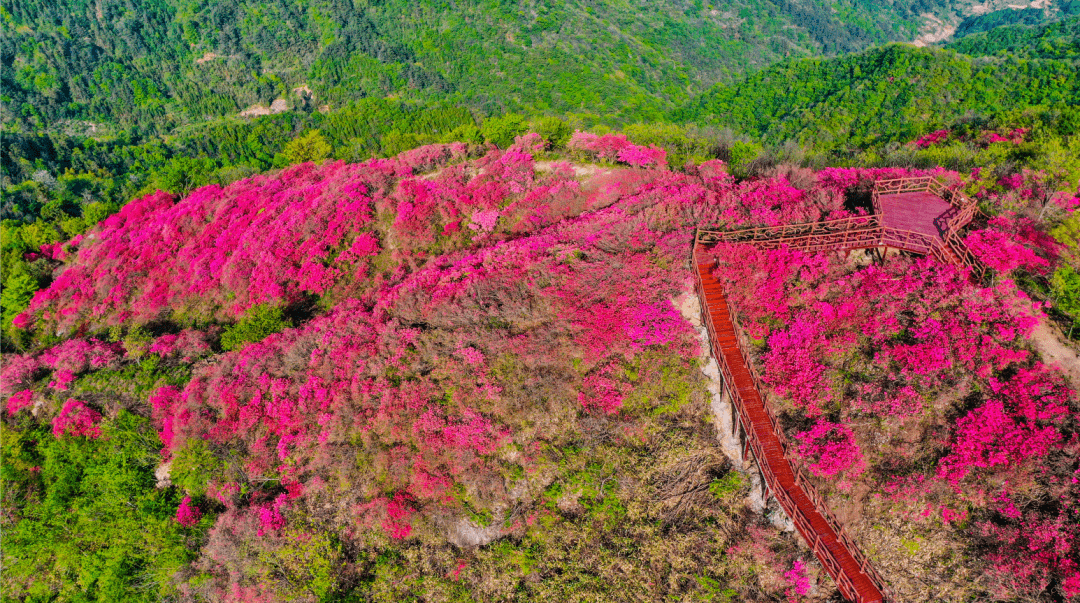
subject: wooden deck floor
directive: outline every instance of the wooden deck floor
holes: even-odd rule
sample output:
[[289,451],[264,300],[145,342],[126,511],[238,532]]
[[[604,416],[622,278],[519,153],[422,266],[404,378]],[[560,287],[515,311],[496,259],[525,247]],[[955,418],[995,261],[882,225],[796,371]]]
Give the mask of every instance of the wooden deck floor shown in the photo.
[[728,313],[727,302],[719,282],[712,274],[712,264],[701,264],[696,267],[703,297],[702,302],[705,317],[712,325],[713,355],[728,367],[733,383],[728,384],[729,392],[742,399],[736,403],[746,418],[740,418],[744,426],[754,431],[763,452],[757,460],[771,488],[783,489],[796,509],[784,509],[795,521],[797,529],[836,582],[845,596],[861,603],[874,603],[884,600],[881,591],[864,571],[808,495],[800,486],[790,464],[784,454],[782,443],[773,429],[765,408],[765,404],[751,377],[747,363],[738,345],[738,338]]
[[949,202],[927,191],[884,195],[880,196],[882,223],[884,227],[915,232],[939,239],[943,236],[944,219],[950,216],[954,208]]

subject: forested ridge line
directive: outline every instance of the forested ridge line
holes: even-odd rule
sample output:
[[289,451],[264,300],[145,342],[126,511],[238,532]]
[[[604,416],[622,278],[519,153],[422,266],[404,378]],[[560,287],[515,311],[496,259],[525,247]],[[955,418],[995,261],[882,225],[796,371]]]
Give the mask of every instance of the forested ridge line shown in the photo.
[[991,119],[1006,113],[1040,107],[1067,110],[1080,104],[1080,78],[1075,61],[1062,59],[974,58],[947,50],[891,45],[860,53],[829,59],[812,58],[789,61],[758,72],[735,84],[718,86],[672,114],[674,120],[729,127],[736,131],[774,144],[791,138],[816,147],[841,147],[860,148],[883,143],[909,140],[928,131],[944,127],[965,119]]
[[238,113],[248,107],[282,98],[291,105],[338,108],[356,98],[395,96],[417,100],[451,100],[486,114],[505,112],[589,112],[621,120],[654,119],[717,82],[729,82],[784,58],[856,51],[878,43],[913,40],[924,13],[951,9],[954,0],[923,0],[910,7],[883,2],[857,3],[824,2],[807,5],[781,0],[583,2],[574,0],[546,3],[481,0],[453,3],[435,1],[323,2],[228,0],[206,4],[189,0],[26,0],[4,6],[0,15],[4,36],[0,45],[8,121],[19,121],[24,129],[74,128],[82,121],[162,133],[178,125]]

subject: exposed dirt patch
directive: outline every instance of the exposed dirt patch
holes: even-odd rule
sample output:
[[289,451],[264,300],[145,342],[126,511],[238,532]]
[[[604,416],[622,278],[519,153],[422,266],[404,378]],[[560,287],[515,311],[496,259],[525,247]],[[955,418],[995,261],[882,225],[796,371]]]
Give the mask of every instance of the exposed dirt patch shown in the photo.
[[930,13],[924,13],[922,16],[924,21],[923,25],[917,38],[913,41],[913,45],[921,47],[940,42],[945,40],[952,36],[955,32],[957,28],[956,24],[945,22]]
[[1049,365],[1059,367],[1068,379],[1070,386],[1075,390],[1080,389],[1080,354],[1066,343],[1062,335],[1057,328],[1041,319],[1030,337],[1036,351],[1041,355],[1044,362]]
[[[606,168],[598,165],[584,165],[574,164],[573,166],[575,177],[590,177],[603,172],[611,171],[610,168]],[[554,167],[555,161],[536,161],[533,168],[537,172],[548,172],[553,171]],[[557,162],[561,164],[566,162]]]
[[281,113],[289,110],[288,102],[284,99],[277,99],[273,101],[269,107],[259,104],[255,104],[250,106],[240,113],[240,117],[255,117]]
[[206,52],[202,57],[195,60],[195,64],[202,64],[220,57],[221,56],[213,52]]

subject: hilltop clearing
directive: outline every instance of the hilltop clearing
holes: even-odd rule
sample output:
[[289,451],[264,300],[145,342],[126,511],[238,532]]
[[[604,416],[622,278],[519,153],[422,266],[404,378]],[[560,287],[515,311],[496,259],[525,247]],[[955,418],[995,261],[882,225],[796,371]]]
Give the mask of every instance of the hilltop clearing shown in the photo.
[[[162,192],[137,199],[75,241],[41,250],[55,278],[14,321],[27,351],[4,359],[5,593],[99,600],[177,597],[183,600],[512,600],[623,600],[631,587],[644,601],[672,597],[825,600],[835,588],[799,542],[747,506],[750,475],[719,450],[701,368],[698,335],[678,310],[693,287],[688,256],[695,226],[775,225],[856,215],[873,180],[923,173],[902,169],[775,170],[770,176],[739,181],[715,161],[672,172],[662,148],[634,146],[621,136],[576,135],[569,145],[589,172],[562,161],[534,169],[545,142],[533,133],[504,150],[456,144],[423,147],[391,159],[302,165],[177,197]],[[969,243],[997,273],[993,287],[974,286],[961,271],[924,258],[892,257],[878,266],[860,258],[725,246],[715,250],[749,334],[759,342],[758,361],[791,437],[843,520],[894,587],[916,601],[1077,593],[1077,546],[1069,516],[1077,503],[1076,394],[1030,350],[1029,331],[1043,310],[1012,283],[1050,277],[1069,251],[1046,231],[1069,220],[1078,200],[1058,194],[1044,212],[1022,188],[986,191],[983,204],[1001,215],[967,233]],[[937,169],[934,173],[951,188],[963,185],[960,175]]]

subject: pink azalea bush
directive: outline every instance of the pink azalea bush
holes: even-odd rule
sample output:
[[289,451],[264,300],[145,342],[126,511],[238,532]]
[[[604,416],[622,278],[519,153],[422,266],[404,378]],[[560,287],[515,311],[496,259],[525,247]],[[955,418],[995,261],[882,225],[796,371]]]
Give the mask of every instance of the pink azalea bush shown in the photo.
[[101,419],[100,413],[88,407],[84,401],[69,398],[64,404],[60,412],[52,421],[52,434],[57,438],[64,436],[81,436],[94,439],[100,437],[101,431],[98,425]]
[[1050,265],[1055,262],[1060,254],[1060,245],[1045,231],[1040,230],[1033,219],[1008,212],[989,220],[988,228],[975,231],[968,235],[965,241],[969,248],[988,266],[1001,273],[1009,273],[1019,269],[1039,274],[1046,274]]
[[586,153],[601,161],[618,161],[634,167],[666,167],[666,151],[654,145],[647,147],[635,145],[623,134],[612,134],[598,135],[587,132],[575,131],[566,147],[572,150]]
[[193,504],[190,496],[185,496],[178,507],[175,516],[177,522],[184,527],[191,527],[197,525],[202,516],[202,512],[197,506]]
[[0,391],[7,393],[29,385],[42,367],[42,362],[38,357],[32,354],[4,354],[2,366],[0,370]]
[[[506,506],[514,476],[540,473],[547,450],[579,440],[581,423],[612,425],[611,437],[632,437],[636,414],[654,410],[634,394],[675,369],[696,368],[700,351],[696,334],[672,302],[693,286],[688,263],[693,227],[771,226],[852,216],[847,197],[878,179],[933,174],[957,189],[960,175],[937,170],[832,168],[803,179],[777,175],[737,182],[718,161],[685,170],[614,169],[580,181],[565,162],[534,169],[539,140],[524,136],[514,145],[465,162],[465,148],[438,146],[359,164],[306,164],[222,187],[206,186],[179,200],[160,192],[134,201],[86,236],[51,286],[37,296],[21,324],[64,334],[106,325],[166,322],[170,331],[147,346],[168,367],[189,366],[190,380],[156,386],[145,402],[168,458],[182,466],[194,454],[212,454],[224,469],[201,485],[217,510],[199,566],[211,588],[253,597],[265,594],[256,576],[237,562],[263,547],[283,547],[306,528],[301,520],[310,509],[343,508],[349,542],[383,543],[442,535],[444,519]],[[1075,464],[1075,395],[1029,352],[1026,341],[1041,311],[1004,273],[990,288],[973,285],[964,270],[925,258],[896,257],[880,265],[855,264],[836,254],[810,255],[788,249],[762,251],[734,243],[712,249],[770,398],[810,474],[828,495],[857,484],[885,500],[936,512],[911,521],[944,521],[970,539],[992,539],[1003,553],[986,567],[1014,592],[1053,580],[1072,585],[1077,550],[1068,514],[1075,511],[1076,486],[1061,473]],[[44,353],[7,357],[1,375],[10,413],[57,396],[40,385],[78,389],[80,373],[131,363],[119,345],[72,337]],[[968,239],[989,262],[1003,252],[998,270],[1052,270],[1058,253],[1027,215],[998,217]],[[315,307],[314,317],[232,352],[213,355],[211,322],[228,322],[260,302]],[[664,165],[662,151],[633,145],[624,136],[577,133],[569,147],[585,156],[649,168]],[[53,420],[54,434],[98,437],[101,415],[71,398]],[[912,424],[930,434],[936,448],[928,453],[897,435]],[[176,521],[193,526],[201,512],[187,497],[177,510]],[[796,564],[784,580],[778,575],[801,596],[808,569]]]
[[940,143],[948,139],[950,131],[946,129],[942,129],[930,133],[923,136],[914,141],[915,146],[921,149],[925,149]]
[[211,336],[209,332],[193,329],[184,329],[180,333],[162,335],[154,340],[150,345],[148,351],[157,355],[162,358],[180,357],[189,362],[193,359],[207,355],[212,352],[211,343]]
[[[51,287],[36,294],[28,312],[39,321],[67,330],[89,322],[96,324],[151,321],[164,312],[185,315],[235,316],[258,303],[295,302],[303,293],[322,295],[350,285],[355,279],[356,259],[379,252],[368,228],[374,205],[386,197],[397,178],[461,157],[461,150],[451,145],[419,149],[394,160],[376,160],[352,165],[336,162],[293,166],[273,176],[260,175],[223,187],[205,186],[178,200],[162,191],[134,200],[101,224],[83,242],[76,257]],[[409,221],[412,212],[405,203],[402,220]]]
[[792,587],[796,595],[807,595],[810,591],[810,583],[806,571],[805,565],[802,560],[796,558],[791,569],[784,573],[784,577]]
[[33,406],[33,390],[23,390],[9,397],[7,401],[6,408],[9,416],[13,416],[23,409]]
[[796,434],[795,439],[799,442],[798,453],[809,462],[808,467],[811,472],[822,477],[834,477],[844,473],[844,481],[849,482],[857,478],[864,470],[865,466],[860,449],[851,430],[848,426],[820,420],[810,430]]

